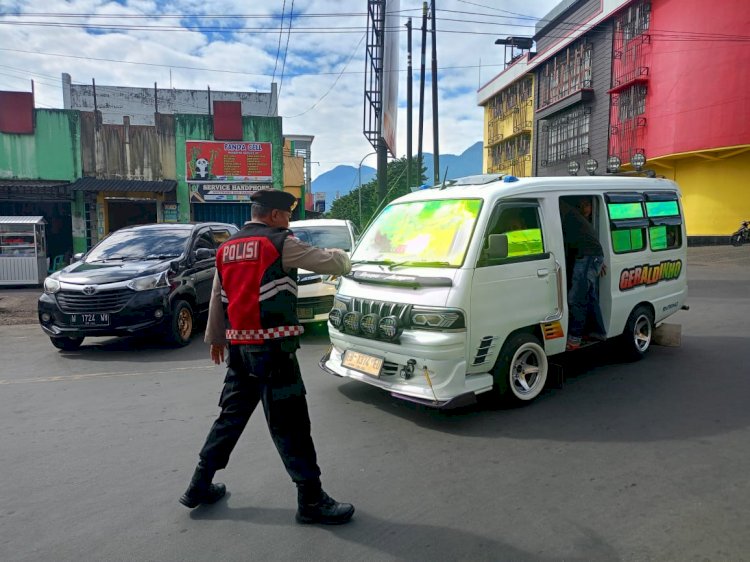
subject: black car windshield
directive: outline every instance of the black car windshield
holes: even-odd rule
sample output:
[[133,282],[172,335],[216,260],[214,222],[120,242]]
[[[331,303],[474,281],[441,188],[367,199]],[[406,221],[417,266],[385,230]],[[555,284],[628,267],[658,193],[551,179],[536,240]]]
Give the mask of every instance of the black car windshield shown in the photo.
[[150,259],[150,256],[167,256],[176,257],[184,253],[191,233],[190,229],[123,229],[111,234],[92,249],[86,258],[87,262],[126,260],[135,260]]
[[315,227],[292,227],[293,234],[300,240],[311,245],[321,248],[336,248],[351,252],[351,239],[349,229],[345,226],[317,226]]

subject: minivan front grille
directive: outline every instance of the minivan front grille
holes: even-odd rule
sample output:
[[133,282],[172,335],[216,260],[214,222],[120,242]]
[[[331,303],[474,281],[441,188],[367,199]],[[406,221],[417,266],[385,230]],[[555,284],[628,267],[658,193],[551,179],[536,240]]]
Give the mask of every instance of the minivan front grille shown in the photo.
[[87,295],[82,292],[65,290],[58,292],[56,296],[58,304],[61,310],[66,313],[84,313],[107,312],[116,312],[123,308],[130,300],[135,292],[129,289],[119,289],[115,290],[98,292],[91,295]]
[[347,304],[348,311],[360,312],[364,315],[374,313],[378,314],[381,318],[387,316],[396,316],[402,323],[406,323],[409,319],[409,313],[413,305],[359,298],[350,298]]

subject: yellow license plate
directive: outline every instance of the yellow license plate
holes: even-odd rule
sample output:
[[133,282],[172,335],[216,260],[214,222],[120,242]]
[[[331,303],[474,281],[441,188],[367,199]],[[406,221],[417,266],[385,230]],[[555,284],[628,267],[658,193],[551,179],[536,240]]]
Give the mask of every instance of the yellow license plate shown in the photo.
[[374,377],[379,377],[383,362],[383,358],[377,357],[351,350],[346,350],[343,357],[342,364],[344,366]]

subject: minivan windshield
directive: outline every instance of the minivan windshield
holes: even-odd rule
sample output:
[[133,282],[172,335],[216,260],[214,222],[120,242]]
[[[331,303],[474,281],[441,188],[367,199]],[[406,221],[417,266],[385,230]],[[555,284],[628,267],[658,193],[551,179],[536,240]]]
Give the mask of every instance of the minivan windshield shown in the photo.
[[190,229],[123,229],[111,234],[92,249],[86,258],[87,263],[114,260],[143,260],[157,257],[165,259],[178,257],[184,253],[191,233]]
[[337,226],[333,225],[325,226],[319,226],[291,227],[295,237],[308,244],[321,248],[337,248],[345,251],[350,252],[352,248],[352,243],[349,229],[345,226]]
[[448,199],[444,200],[415,201],[389,205],[376,219],[364,235],[352,257],[352,262],[380,263],[388,265],[433,266],[458,267],[463,263],[482,203],[480,199]]

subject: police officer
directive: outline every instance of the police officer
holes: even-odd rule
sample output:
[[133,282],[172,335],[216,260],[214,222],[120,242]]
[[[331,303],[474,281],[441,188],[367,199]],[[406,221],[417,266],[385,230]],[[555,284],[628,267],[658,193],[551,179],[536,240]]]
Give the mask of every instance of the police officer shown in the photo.
[[220,401],[221,412],[209,432],[189,487],[179,501],[189,508],[214,503],[225,495],[225,484],[212,483],[215,472],[226,467],[230,455],[258,402],[262,402],[270,433],[288,472],[298,489],[297,521],[301,523],[341,524],[349,521],[354,512],[354,505],[336,502],[322,490],[305,395],[305,390],[295,352],[299,345],[299,335],[303,332],[296,315],[297,267],[324,274],[346,274],[351,266],[347,254],[340,250],[319,249],[296,240],[289,229],[289,222],[296,200],[291,194],[275,190],[261,190],[252,195],[251,221],[219,247],[205,340],[210,346],[210,358],[217,364],[223,362],[228,345],[228,368]]

